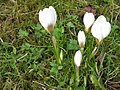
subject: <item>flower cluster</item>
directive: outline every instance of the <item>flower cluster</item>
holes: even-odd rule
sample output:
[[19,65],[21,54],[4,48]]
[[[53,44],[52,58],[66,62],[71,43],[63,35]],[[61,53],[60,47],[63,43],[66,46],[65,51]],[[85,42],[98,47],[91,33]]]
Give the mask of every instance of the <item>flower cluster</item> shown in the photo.
[[[91,32],[94,37],[98,40],[98,44],[100,44],[100,43],[104,38],[108,36],[111,30],[111,24],[108,22],[107,22],[106,18],[102,15],[99,16],[96,20],[95,22],[95,18],[94,15],[95,14],[91,13],[86,12],[83,18],[83,22],[85,27],[85,32],[88,32],[90,29],[91,27]],[[85,34],[83,31],[79,31],[78,34],[78,40],[80,47],[80,48],[84,48],[86,39]],[[82,60],[81,61],[82,57],[81,52],[80,50],[75,53],[74,61],[76,66],[80,66],[80,64]]]
[[[85,27],[85,31],[86,33],[90,31],[91,28],[91,32],[93,36],[97,39],[99,44],[100,44],[101,41],[108,36],[111,30],[111,25],[106,19],[103,15],[100,15],[95,21],[95,17],[93,13],[86,12],[84,15],[83,20],[84,25]],[[55,23],[56,25],[57,15],[55,9],[51,6],[48,8],[46,8],[42,10],[40,10],[39,15],[39,20],[41,24],[45,29],[49,33],[52,35],[52,32],[53,34]],[[78,39],[79,45],[81,49],[76,52],[74,58],[74,62],[78,69],[78,67],[79,67],[82,60],[82,55],[85,45],[86,37],[84,31],[79,31],[78,34]]]

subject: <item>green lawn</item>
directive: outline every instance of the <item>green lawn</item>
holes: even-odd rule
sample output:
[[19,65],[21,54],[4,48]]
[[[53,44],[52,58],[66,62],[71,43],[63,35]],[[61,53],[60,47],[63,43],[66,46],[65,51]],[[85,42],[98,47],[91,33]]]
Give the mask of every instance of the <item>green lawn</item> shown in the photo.
[[[120,1],[118,0],[14,0],[0,0],[0,90],[119,90],[120,88]],[[104,15],[111,24],[112,27],[109,36],[104,39],[97,52],[96,55],[91,57],[91,53],[97,44],[95,39],[90,32],[86,34],[86,42],[83,54],[82,62],[79,68],[79,77],[80,81],[78,84],[76,81],[76,72],[75,68],[74,59],[75,52],[79,49],[79,45],[77,39],[77,35],[80,30],[84,31],[85,28],[83,22],[83,16],[85,12],[85,8],[89,5],[96,9],[96,13],[95,18],[96,18],[100,15]],[[55,26],[54,35],[57,41],[58,45],[58,51],[59,55],[62,51],[63,59],[61,60],[61,64],[58,64],[55,57],[53,44],[51,38],[51,36],[41,25],[38,18],[38,11],[48,7],[53,6],[57,13],[57,21]]]

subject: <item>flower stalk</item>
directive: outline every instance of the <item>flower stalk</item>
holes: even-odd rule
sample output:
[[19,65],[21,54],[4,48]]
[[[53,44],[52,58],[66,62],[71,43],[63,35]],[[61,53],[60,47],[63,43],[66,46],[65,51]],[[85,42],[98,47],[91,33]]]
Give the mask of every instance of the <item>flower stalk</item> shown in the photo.
[[49,6],[49,8],[44,8],[44,9],[39,11],[39,20],[41,24],[44,28],[51,36],[54,48],[54,54],[56,58],[58,64],[61,64],[61,62],[59,54],[59,49],[55,36],[53,36],[54,28],[56,23],[57,17],[56,11],[53,6]]
[[78,50],[75,54],[74,58],[74,62],[76,66],[75,69],[76,67],[76,81],[77,81],[76,85],[79,84],[80,79],[79,78],[79,69],[82,59],[82,54],[80,50]]
[[78,84],[80,82],[79,75],[79,67],[76,66],[76,80]]
[[59,50],[57,42],[55,36],[52,36],[52,40],[54,48],[54,53],[58,64],[61,64],[61,61],[59,55]]

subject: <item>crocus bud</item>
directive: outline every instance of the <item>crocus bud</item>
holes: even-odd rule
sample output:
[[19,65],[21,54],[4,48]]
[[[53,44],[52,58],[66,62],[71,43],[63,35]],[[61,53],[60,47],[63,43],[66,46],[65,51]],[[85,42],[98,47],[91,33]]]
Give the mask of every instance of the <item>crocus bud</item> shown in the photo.
[[61,49],[60,55],[60,59],[63,60],[63,50]]
[[102,15],[101,16],[100,15],[94,23],[91,29],[92,34],[98,41],[99,44],[104,38],[108,36],[111,30],[111,24],[105,20],[107,19]]
[[81,48],[84,48],[86,39],[84,31],[79,31],[78,34],[78,41]]
[[83,22],[85,26],[85,32],[88,32],[89,30],[89,29],[94,22],[95,20],[94,14],[92,13],[88,13],[87,11],[84,15],[83,20]]
[[78,50],[75,54],[74,58],[74,62],[77,67],[79,67],[81,63],[82,59],[82,54],[80,50]]
[[56,23],[57,17],[57,15],[55,10],[51,5],[49,8],[45,8],[45,9],[39,11],[39,20],[41,24],[45,29],[46,31],[47,29],[48,33],[52,34],[53,32],[54,27]]

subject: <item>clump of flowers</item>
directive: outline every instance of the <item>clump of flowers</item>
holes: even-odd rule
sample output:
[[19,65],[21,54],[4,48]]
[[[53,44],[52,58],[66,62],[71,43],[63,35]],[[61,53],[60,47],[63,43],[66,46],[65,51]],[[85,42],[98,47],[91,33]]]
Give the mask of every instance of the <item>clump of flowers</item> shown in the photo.
[[[85,25],[85,29],[86,35],[87,33],[87,32],[91,31],[92,35],[97,39],[98,45],[98,46],[102,43],[99,43],[110,34],[111,28],[111,24],[106,20],[105,16],[101,15],[95,20],[95,17],[93,13],[86,12],[84,15],[83,19],[84,27]],[[60,56],[58,50],[59,47],[57,45],[56,39],[53,35],[54,29],[56,23],[57,17],[56,11],[55,11],[54,7],[50,6],[49,8],[45,8],[45,9],[39,11],[39,20],[41,24],[44,28],[52,37],[53,44],[55,49],[55,54],[58,64],[61,64],[60,58],[61,60],[63,59],[63,55],[61,51]],[[79,68],[83,58],[82,58],[84,53],[85,43],[87,39],[86,39],[87,37],[84,32],[84,31],[79,31],[78,34],[78,41],[80,49],[81,50],[77,50],[74,56],[74,61],[76,68],[76,80],[79,84],[80,79],[79,81]],[[96,47],[95,48],[91,53],[92,54],[94,54]]]
[[[91,28],[91,31],[91,32],[93,36],[94,37],[96,38],[98,43],[98,47],[95,47],[91,54],[92,56],[96,55],[94,54],[96,49],[98,49],[99,46],[101,41],[108,36],[111,30],[111,25],[106,19],[103,15],[100,15],[96,20],[95,22],[95,18],[93,13],[91,13],[85,12],[87,13],[84,14],[83,21],[85,28],[85,32],[86,32],[90,31]],[[76,66],[76,81],[80,82],[79,81],[79,68],[82,61],[82,58],[85,45],[86,39],[86,37],[84,31],[79,31],[78,34],[78,42],[80,47],[80,51],[79,49],[75,54],[74,58],[74,62]]]

